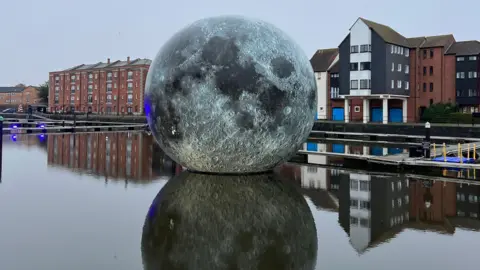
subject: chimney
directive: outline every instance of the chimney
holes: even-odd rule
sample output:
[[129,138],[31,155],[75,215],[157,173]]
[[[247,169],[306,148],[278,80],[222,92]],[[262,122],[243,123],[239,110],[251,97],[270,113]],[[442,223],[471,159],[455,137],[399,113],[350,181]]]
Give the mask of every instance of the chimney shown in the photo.
[[110,58],[107,59],[107,64],[110,64]]
[[130,64],[130,57],[128,55],[127,60],[127,64]]

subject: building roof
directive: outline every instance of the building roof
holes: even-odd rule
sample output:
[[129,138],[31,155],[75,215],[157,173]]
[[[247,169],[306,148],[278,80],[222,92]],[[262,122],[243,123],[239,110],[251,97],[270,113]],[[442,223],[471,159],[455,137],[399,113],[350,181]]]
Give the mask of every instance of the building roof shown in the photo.
[[447,54],[455,54],[461,56],[472,55],[476,55],[480,54],[480,42],[476,40],[472,40],[470,41],[466,41],[456,42],[450,47],[446,53]]
[[377,33],[385,42],[401,46],[408,47],[409,47],[409,43],[405,37],[394,30],[391,27],[371,21],[361,17],[359,19],[363,21],[369,28]]
[[17,92],[21,92],[27,87],[4,87],[0,86],[0,93],[8,93]]
[[131,62],[118,60],[113,62],[107,63],[99,62],[95,64],[84,64],[78,65],[61,71],[74,71],[89,70],[94,69],[111,68],[126,67],[135,66],[146,65],[150,65],[152,61],[149,59],[142,59],[138,58],[130,61]]
[[341,61],[338,61],[334,63],[329,70],[331,74],[332,73],[339,73],[339,62]]
[[454,36],[451,34],[447,34],[448,35],[426,36],[409,38],[407,39],[410,45],[410,47],[415,48],[426,48],[439,47],[443,47],[446,49],[454,42],[455,42]]
[[333,61],[338,54],[339,51],[338,48],[332,48],[328,49],[323,49],[317,50],[310,60],[310,62],[313,68],[314,72],[326,72]]

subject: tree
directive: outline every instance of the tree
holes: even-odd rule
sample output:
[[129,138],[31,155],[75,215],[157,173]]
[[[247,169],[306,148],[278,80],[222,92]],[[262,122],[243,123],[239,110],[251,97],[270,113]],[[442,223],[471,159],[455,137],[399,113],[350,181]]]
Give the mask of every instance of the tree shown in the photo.
[[445,121],[453,115],[451,114],[455,114],[458,109],[456,105],[457,104],[447,103],[436,103],[438,104],[433,104],[425,110],[422,117],[424,121],[443,122]]
[[39,97],[41,100],[43,102],[48,104],[49,92],[49,86],[48,81],[38,86],[39,96]]

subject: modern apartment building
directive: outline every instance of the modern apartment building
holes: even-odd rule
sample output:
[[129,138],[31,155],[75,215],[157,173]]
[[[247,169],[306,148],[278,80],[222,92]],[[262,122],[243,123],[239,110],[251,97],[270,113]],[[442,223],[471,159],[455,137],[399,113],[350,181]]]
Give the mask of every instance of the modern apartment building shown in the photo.
[[466,113],[477,112],[479,111],[480,97],[480,80],[479,76],[480,70],[480,41],[464,41],[462,42],[457,42],[451,46],[447,52],[447,56],[454,58],[455,68],[456,101],[462,111]]
[[145,83],[151,60],[147,59],[139,59],[131,60],[129,56],[126,61],[117,61],[111,62],[109,58],[106,63],[101,62],[94,64],[84,64],[60,71],[50,72],[49,77],[49,108],[50,112],[89,112],[103,114],[143,114],[143,102]]
[[[407,38],[388,26],[362,18],[358,18],[350,29],[349,33],[339,45],[338,62],[332,63],[325,61],[321,63],[312,61],[313,67],[328,66],[330,74],[330,81],[325,84],[330,86],[327,94],[331,99],[327,102],[330,106],[327,119],[347,122],[351,121],[376,122],[384,123],[393,122],[411,122],[418,121],[426,108],[434,103],[447,102],[455,102],[455,53],[447,53],[456,42],[453,35],[430,36]],[[332,87],[338,83],[338,88]],[[319,93],[320,97],[326,93]]]

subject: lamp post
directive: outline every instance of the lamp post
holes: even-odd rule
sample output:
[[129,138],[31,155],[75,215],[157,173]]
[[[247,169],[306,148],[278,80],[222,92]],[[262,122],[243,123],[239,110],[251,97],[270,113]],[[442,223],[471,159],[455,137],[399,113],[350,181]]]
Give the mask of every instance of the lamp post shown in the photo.
[[426,122],[425,125],[425,138],[422,144],[424,156],[426,158],[430,158],[430,143],[431,145],[430,132],[431,124],[428,122]]

